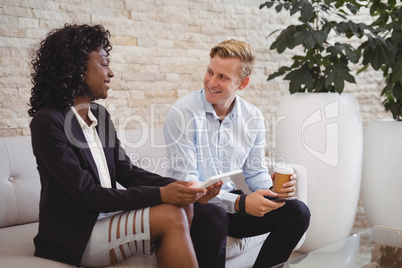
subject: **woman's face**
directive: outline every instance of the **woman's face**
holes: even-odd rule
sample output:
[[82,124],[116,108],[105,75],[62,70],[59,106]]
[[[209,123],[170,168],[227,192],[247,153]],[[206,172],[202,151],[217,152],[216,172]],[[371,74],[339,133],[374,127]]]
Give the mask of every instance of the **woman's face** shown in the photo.
[[94,98],[97,99],[101,98],[103,99],[107,98],[107,93],[111,79],[114,75],[109,66],[110,60],[108,57],[107,53],[102,47],[97,51],[92,51],[89,56],[89,59],[87,63],[87,68],[85,72],[85,82],[89,87],[92,93]]

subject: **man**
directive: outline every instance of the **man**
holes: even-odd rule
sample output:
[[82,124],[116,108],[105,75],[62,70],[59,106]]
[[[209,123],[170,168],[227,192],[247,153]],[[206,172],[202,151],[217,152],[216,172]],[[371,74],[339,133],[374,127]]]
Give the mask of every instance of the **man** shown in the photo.
[[164,132],[168,156],[172,160],[167,176],[186,181],[205,181],[209,177],[238,169],[242,169],[247,184],[252,193],[248,195],[241,194],[233,182],[208,188],[209,193],[221,188],[220,193],[206,204],[208,197],[195,204],[191,233],[198,261],[200,267],[225,267],[225,257],[226,235],[239,238],[254,236],[269,232],[270,234],[264,243],[255,262],[253,267],[270,267],[287,260],[289,256],[309,225],[310,213],[306,205],[299,200],[277,203],[269,200],[264,196],[277,196],[281,198],[294,196],[295,188],[295,174],[290,182],[284,184],[280,192],[274,193],[269,190],[272,185],[272,180],[264,164],[265,128],[262,114],[256,107],[237,96],[237,91],[245,89],[249,84],[255,58],[252,48],[245,42],[234,40],[227,40],[212,48],[210,52],[210,62],[204,78],[204,88],[181,99],[169,110],[164,127]]

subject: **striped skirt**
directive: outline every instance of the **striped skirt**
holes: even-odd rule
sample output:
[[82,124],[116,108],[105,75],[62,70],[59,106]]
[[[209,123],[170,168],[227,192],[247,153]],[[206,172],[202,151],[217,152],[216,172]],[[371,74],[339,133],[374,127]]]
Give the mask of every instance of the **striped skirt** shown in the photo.
[[150,238],[149,217],[149,207],[141,209],[129,211],[113,213],[100,217],[94,227],[81,261],[81,265],[87,267],[99,267],[108,266],[136,254],[152,254]]

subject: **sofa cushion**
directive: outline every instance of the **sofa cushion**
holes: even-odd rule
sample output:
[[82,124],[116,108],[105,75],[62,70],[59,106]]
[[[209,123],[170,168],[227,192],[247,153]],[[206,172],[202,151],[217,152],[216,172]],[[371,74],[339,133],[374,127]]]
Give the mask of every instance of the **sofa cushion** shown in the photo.
[[237,256],[264,242],[268,234],[264,234],[258,236],[239,239],[228,236],[227,238],[226,253],[226,258],[232,258]]
[[2,227],[21,224],[38,221],[39,206],[40,186],[39,175],[36,166],[36,162],[32,150],[30,136],[24,137],[0,138],[0,227]]
[[[0,268],[11,267],[9,268],[22,267],[38,268],[49,267],[58,267],[62,268],[73,267],[73,266],[37,257],[34,256],[34,246],[33,239],[37,232],[38,226],[38,222],[32,223],[3,228],[0,228]],[[110,266],[110,268],[125,267],[139,267],[143,268],[148,267],[153,268],[157,266],[156,257],[154,256],[147,256],[139,254],[122,261],[115,265]]]
[[17,267],[31,267],[35,268],[50,267],[75,267],[61,263],[37,257],[34,256],[34,246],[33,239],[37,232],[38,226],[38,222],[34,223],[26,224],[8,227],[6,228],[0,228],[0,266],[3,268],[8,267],[12,268]]
[[15,268],[19,267],[40,268],[44,268],[48,267],[55,268],[74,268],[75,266],[68,265],[63,263],[45,259],[33,256],[0,256],[0,260],[1,268]]
[[38,228],[38,222],[14,226],[4,228],[0,228],[0,256],[34,256],[34,246],[33,239],[37,232]]

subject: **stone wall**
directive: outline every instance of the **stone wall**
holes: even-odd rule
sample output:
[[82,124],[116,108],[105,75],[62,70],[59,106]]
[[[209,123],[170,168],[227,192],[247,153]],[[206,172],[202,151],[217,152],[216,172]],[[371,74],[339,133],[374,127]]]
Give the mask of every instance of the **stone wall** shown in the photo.
[[[291,51],[280,55],[268,49],[274,37],[266,37],[274,30],[282,28],[291,20],[285,13],[278,14],[273,10],[259,9],[259,4],[264,1],[250,0],[42,0],[0,0],[0,136],[12,136],[29,135],[28,101],[30,96],[30,62],[33,50],[51,29],[60,27],[65,23],[103,24],[112,34],[111,67],[115,74],[112,81],[108,99],[100,102],[110,111],[118,128],[161,127],[168,107],[181,97],[202,87],[202,79],[208,63],[209,48],[229,37],[248,41],[255,49],[257,56],[256,66],[249,87],[239,93],[242,97],[259,107],[265,115],[268,122],[275,122],[275,112],[282,97],[288,93],[288,84],[281,77],[267,83],[267,76],[280,66],[289,62]],[[382,88],[380,75],[371,70],[357,77],[358,84],[347,84],[346,92],[355,94],[360,103],[364,126],[373,119],[391,117],[383,111],[379,94]],[[359,205],[356,227],[366,226],[363,214],[363,206]],[[273,131],[268,130],[267,140],[269,144],[273,139]]]

